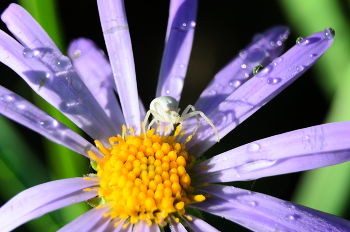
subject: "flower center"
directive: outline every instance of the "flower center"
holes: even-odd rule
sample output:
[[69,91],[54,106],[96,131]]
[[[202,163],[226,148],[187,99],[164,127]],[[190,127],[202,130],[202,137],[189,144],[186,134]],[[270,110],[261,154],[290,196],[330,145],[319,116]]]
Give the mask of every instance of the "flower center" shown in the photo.
[[186,170],[190,169],[195,161],[194,156],[189,156],[185,145],[176,142],[176,138],[180,131],[179,126],[176,130],[174,136],[160,136],[154,133],[154,129],[148,131],[145,137],[143,133],[138,136],[133,134],[133,129],[130,127],[131,135],[126,135],[126,127],[123,125],[123,135],[109,138],[112,148],[104,148],[100,142],[96,141],[95,142],[100,151],[105,155],[103,159],[97,159],[95,155],[90,152],[90,156],[97,162],[97,175],[100,179],[100,185],[98,188],[98,196],[110,205],[111,209],[109,212],[112,218],[119,218],[127,221],[133,224],[137,223],[141,220],[145,220],[149,226],[154,222],[163,226],[167,224],[166,219],[170,214],[181,216],[185,213],[184,207],[189,204],[205,200],[204,195],[194,195],[190,177]]

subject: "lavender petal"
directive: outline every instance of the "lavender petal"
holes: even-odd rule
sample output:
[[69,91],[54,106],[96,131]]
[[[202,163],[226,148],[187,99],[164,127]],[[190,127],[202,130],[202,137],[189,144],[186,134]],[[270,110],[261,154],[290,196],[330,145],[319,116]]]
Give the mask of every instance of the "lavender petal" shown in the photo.
[[[13,39],[1,31],[0,34],[0,48],[1,50],[0,61],[18,73],[28,84],[35,91],[52,105],[63,113],[76,124],[92,137],[101,141],[104,145],[108,145],[108,138],[118,133],[113,124],[74,70],[68,58],[59,54],[57,50],[50,45],[44,45],[49,40],[44,36],[38,37],[33,41],[32,35],[43,35],[45,32],[25,10],[16,4],[11,4],[0,17],[4,20],[9,28],[27,48],[24,48]],[[30,22],[29,26],[23,23],[23,22]]]
[[176,222],[174,218],[171,216],[167,218],[169,218],[171,232],[187,232],[187,231],[183,225],[179,222]]
[[350,231],[350,222],[344,219],[319,211],[293,203],[285,201],[266,195],[237,188],[230,186],[226,186],[211,184],[210,185],[200,187],[199,190],[217,197],[208,198],[204,201],[200,203],[191,205],[192,207],[206,211],[212,214],[224,217],[254,231],[306,231],[310,232],[323,231]]
[[[234,128],[264,105],[300,76],[319,59],[322,54],[329,48],[333,41],[333,39],[325,36],[325,32],[318,32],[304,39],[304,42],[296,45],[280,57],[280,61],[278,65],[271,64],[261,71],[255,76],[244,84],[230,95],[216,108],[207,116],[214,123],[221,139]],[[192,153],[195,157],[199,156],[212,146],[218,141],[213,129],[206,121],[202,119],[197,132],[190,142],[186,145],[189,149],[197,144],[200,146]],[[186,131],[184,138],[186,139],[193,131],[197,123],[195,117],[184,121],[184,128]]]
[[[202,231],[209,232],[218,232],[220,231],[216,229],[209,224],[202,220],[192,215],[188,215],[186,214],[182,217],[191,228],[194,232],[204,232]],[[190,216],[193,219],[191,220],[190,220],[186,217]]]
[[252,43],[247,46],[244,50],[240,51],[238,55],[216,74],[211,82],[205,90],[203,91],[195,105],[196,110],[202,111],[205,114],[209,114],[213,110],[232,93],[232,92],[243,84],[253,76],[253,69],[258,65],[266,66],[272,62],[278,64],[280,59],[274,59],[279,56],[283,50],[284,46],[283,42],[288,36],[290,32],[288,28],[283,26],[277,26],[267,30],[263,33],[254,36]]
[[[122,228],[123,225],[125,221],[123,219],[122,221],[118,218],[113,220],[109,223],[109,224],[105,230],[107,232],[107,231],[110,232],[119,232]],[[116,227],[115,224],[116,223],[119,222],[119,223]]]
[[39,133],[52,141],[62,145],[90,159],[88,151],[92,151],[98,158],[103,158],[104,156],[96,147],[92,145],[82,137],[63,124],[18,95],[1,86],[0,87],[0,113],[9,118]]
[[105,217],[104,218],[104,214],[111,208],[107,207],[105,207],[98,209],[94,208],[85,213],[69,223],[60,229],[58,232],[62,232],[81,231],[93,231],[98,232],[98,231],[102,232],[104,231],[102,227],[106,226],[106,220],[111,220],[111,216]]
[[151,226],[147,225],[145,221],[143,220],[142,220],[136,225],[136,229],[133,231],[148,232],[160,232],[160,230],[157,224],[153,222]]
[[136,81],[135,67],[134,62],[129,31],[124,6],[123,0],[116,0],[112,1],[106,0],[97,0],[98,6],[103,33],[113,72],[124,115],[126,121],[127,127],[133,127],[136,134],[140,133],[140,111]]
[[171,0],[170,5],[167,34],[166,39],[166,44],[163,56],[158,82],[156,97],[165,96],[172,96],[179,102],[187,69],[192,46],[196,22],[197,0]]
[[68,49],[68,54],[73,63],[74,67],[81,78],[98,102],[113,123],[115,124],[119,134],[121,134],[121,129],[125,122],[120,106],[116,98],[113,88],[115,85],[112,70],[108,61],[102,50],[98,49],[94,43],[90,39],[80,38],[72,41]]
[[97,191],[83,191],[83,189],[96,185],[99,182],[95,180],[84,180],[84,178],[71,178],[73,179],[68,179],[53,181],[30,188],[18,194],[0,208],[0,231],[9,231],[30,220],[57,209],[93,198],[97,195]]
[[193,173],[200,174],[197,180],[200,183],[224,182],[248,180],[294,172],[314,169],[346,162],[350,160],[350,121],[344,122],[330,123],[297,130],[256,141],[239,147],[213,157],[197,165],[191,170]]

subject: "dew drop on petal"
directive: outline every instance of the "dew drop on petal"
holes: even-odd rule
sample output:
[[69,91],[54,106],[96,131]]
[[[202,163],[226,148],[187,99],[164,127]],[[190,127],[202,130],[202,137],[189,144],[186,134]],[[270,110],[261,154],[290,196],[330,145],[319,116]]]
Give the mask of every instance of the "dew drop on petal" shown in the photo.
[[281,82],[281,78],[267,78],[267,83],[272,85],[277,84]]
[[26,58],[32,58],[34,56],[33,51],[29,48],[24,48],[23,51],[23,56]]
[[302,65],[298,65],[296,68],[297,71],[300,72],[304,70],[304,67]]
[[302,138],[303,141],[307,141],[311,138],[307,135],[306,135],[302,137]]
[[6,103],[6,104],[14,101],[15,100],[14,96],[13,96],[9,94],[5,94],[1,96],[0,99],[2,102]]
[[246,67],[246,64],[242,64],[241,67],[243,69],[247,68]]
[[281,46],[282,45],[282,41],[278,40],[277,43],[278,46]]
[[78,49],[74,51],[74,56],[75,58],[79,58],[81,55],[81,50]]
[[251,152],[255,152],[259,150],[260,148],[259,144],[255,143],[250,143],[252,144],[248,144],[247,149],[247,150]]
[[41,127],[42,127],[47,130],[51,131],[56,129],[59,125],[58,121],[53,118],[52,117],[48,115],[45,115],[40,119],[40,123]]
[[298,37],[296,40],[296,44],[299,45],[304,46],[308,44],[309,42],[309,40],[308,40],[303,37]]
[[258,204],[254,201],[252,201],[248,204],[254,207]]
[[183,87],[183,79],[179,77],[168,77],[165,82],[163,88],[166,93],[166,94],[170,94],[171,96],[176,97],[180,95]]
[[283,59],[282,57],[278,57],[272,61],[273,65],[277,66],[278,64],[282,63]]
[[333,28],[329,27],[327,27],[326,29],[325,27],[324,34],[325,38],[329,40],[334,38],[335,36],[335,30]]
[[284,218],[288,221],[293,221],[297,219],[297,217],[293,215],[288,215]]
[[222,160],[222,161],[226,161],[227,159],[227,157],[223,157]]
[[70,59],[66,56],[63,55],[56,58],[56,64],[59,69],[63,70],[67,70],[71,68],[72,66]]

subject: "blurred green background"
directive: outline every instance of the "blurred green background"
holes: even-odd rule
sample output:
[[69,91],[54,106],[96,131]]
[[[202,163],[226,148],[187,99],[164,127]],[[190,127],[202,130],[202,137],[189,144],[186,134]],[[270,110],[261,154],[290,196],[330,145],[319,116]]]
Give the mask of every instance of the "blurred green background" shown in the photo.
[[[350,120],[350,33],[348,29],[350,20],[350,0],[318,0],[244,1],[200,1],[199,4],[195,37],[180,108],[194,103],[214,75],[231,59],[250,42],[255,34],[275,25],[285,25],[291,28],[291,34],[286,45],[286,49],[292,46],[298,36],[307,36],[330,26],[336,30],[336,35],[333,45],[311,69],[277,97],[238,127],[213,148],[208,151],[208,157],[255,140],[297,129],[323,123]],[[92,172],[88,160],[61,146],[55,144],[27,129],[0,116],[0,206],[24,189],[52,180],[80,176]],[[324,168],[303,173],[298,173],[260,179],[256,181],[231,183],[236,186],[267,194],[340,216],[349,220],[350,163]],[[151,1],[125,1],[134,53],[139,93],[146,107],[154,99],[165,36],[169,4],[167,0]],[[65,53],[70,41],[79,37],[91,38],[106,52],[101,30],[96,1],[38,0],[20,0],[18,2],[33,15]],[[79,133],[83,133],[58,111],[51,107],[39,97],[10,69],[0,63],[0,84],[34,103]],[[19,227],[14,231],[55,231],[90,208],[86,204],[82,203],[49,214]],[[245,229],[230,222],[205,214],[205,219],[221,231],[245,231]],[[13,1],[2,0],[0,4],[1,13]],[[8,33],[5,24],[0,23],[0,29]]]

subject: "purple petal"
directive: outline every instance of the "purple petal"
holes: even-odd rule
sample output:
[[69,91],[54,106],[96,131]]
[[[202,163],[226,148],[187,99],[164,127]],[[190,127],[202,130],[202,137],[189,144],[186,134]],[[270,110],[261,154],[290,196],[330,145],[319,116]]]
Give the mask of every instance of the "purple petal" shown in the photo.
[[[329,47],[332,43],[333,39],[326,37],[324,32],[319,32],[304,39],[302,43],[296,45],[279,58],[279,64],[271,64],[261,71],[255,76],[244,84],[230,95],[216,108],[207,116],[214,124],[221,139],[234,128],[264,105],[305,72],[308,68],[312,66]],[[194,151],[193,155],[197,157],[204,153],[205,151],[217,142],[217,137],[212,127],[203,119],[197,132],[190,142],[186,146],[190,148],[197,144],[200,146]],[[186,131],[184,138],[192,134],[197,123],[195,117],[184,121],[184,128]]]
[[90,150],[99,158],[103,158],[104,156],[96,147],[92,145],[82,137],[49,115],[18,95],[1,86],[0,87],[0,113],[9,118],[39,133],[47,138],[72,150],[90,159],[88,152]]
[[70,45],[68,51],[69,56],[72,61],[74,67],[83,81],[114,124],[115,124],[119,134],[121,134],[121,129],[125,122],[122,112],[114,92],[113,87],[115,87],[112,70],[108,61],[102,50],[98,49],[92,41],[84,38],[80,38],[73,41]]
[[197,0],[172,0],[170,3],[168,26],[166,40],[166,44],[163,56],[158,82],[156,97],[165,96],[172,96],[179,102],[183,86],[192,46],[196,22]]
[[105,41],[117,88],[126,122],[127,127],[133,127],[136,134],[140,133],[140,112],[136,79],[135,68],[128,25],[124,7],[124,2],[121,0],[108,1],[110,0],[97,0],[101,23]]
[[107,226],[106,221],[108,222],[111,220],[110,216],[106,217],[104,217],[104,213],[105,213],[111,208],[109,207],[105,207],[98,209],[94,208],[85,213],[74,220],[57,231],[59,232],[63,232],[82,231],[90,231],[99,232],[97,231],[103,232],[105,228],[101,228],[101,227],[105,227]]
[[274,58],[274,63],[278,64],[279,60],[275,58],[279,56],[283,50],[283,42],[288,36],[290,32],[287,27],[277,26],[267,30],[262,34],[255,35],[252,43],[247,46],[244,50],[240,51],[238,55],[216,74],[214,78],[208,86],[202,93],[195,105],[196,110],[201,111],[205,114],[209,114],[213,110],[223,101],[236,89],[239,87],[253,76],[253,68],[261,64],[265,66],[272,62]]
[[[114,126],[80,78],[74,70],[68,57],[63,56],[59,56],[58,52],[52,47],[45,47],[45,38],[39,37],[34,42],[25,34],[32,35],[38,34],[41,35],[45,32],[25,10],[16,4],[11,4],[9,8],[3,13],[1,17],[12,31],[22,42],[27,43],[28,48],[24,48],[13,39],[1,31],[0,34],[0,46],[1,52],[0,57],[0,61],[18,73],[30,86],[35,91],[52,105],[63,113],[76,124],[92,137],[101,141],[105,145],[109,145],[108,138],[116,134],[117,132]],[[30,22],[30,25],[26,25],[21,22]],[[35,25],[32,27],[25,27],[31,25]],[[37,48],[41,42],[42,46]]]
[[[186,214],[182,217],[191,228],[194,232],[204,232],[202,231],[209,232],[218,232],[220,231],[216,229],[209,224],[202,220],[193,216],[194,215],[188,215]],[[188,220],[187,217],[188,216],[189,216],[193,219],[192,220]]]
[[208,182],[226,182],[247,180],[270,176],[313,169],[342,163],[350,160],[350,121],[344,122],[330,123],[297,130],[256,141],[239,147],[213,157],[195,166],[191,171],[197,174],[202,174],[198,178],[199,183]]
[[214,197],[208,198],[201,203],[191,205],[191,206],[228,219],[233,221],[255,231],[330,231],[350,231],[350,222],[344,219],[319,211],[266,195],[237,188],[230,186],[224,186],[211,184],[208,186],[198,188],[205,192],[216,196],[223,199],[218,199]]
[[143,220],[139,222],[136,226],[134,230],[136,232],[160,232],[160,230],[157,224],[153,222],[151,226],[147,225],[145,221]]
[[109,223],[109,224],[105,230],[107,232],[119,232],[122,228],[123,225],[125,221],[121,221],[118,225],[118,226],[115,227],[114,225],[115,223],[120,221],[120,219],[118,218],[113,220]]
[[171,232],[187,232],[187,231],[183,225],[179,222],[176,222],[174,218],[171,216],[169,217],[168,217],[170,222],[170,226]]
[[99,184],[97,180],[84,180],[84,178],[71,178],[73,179],[68,179],[53,181],[30,188],[18,194],[0,208],[0,231],[9,231],[30,220],[57,209],[93,198],[97,195],[97,191],[83,191],[83,189]]

